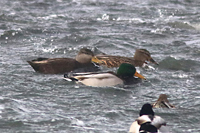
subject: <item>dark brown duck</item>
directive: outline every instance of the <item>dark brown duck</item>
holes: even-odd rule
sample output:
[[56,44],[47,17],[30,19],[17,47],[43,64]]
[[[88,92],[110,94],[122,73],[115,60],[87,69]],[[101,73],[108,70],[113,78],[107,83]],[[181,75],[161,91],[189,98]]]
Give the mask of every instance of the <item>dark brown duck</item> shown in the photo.
[[27,61],[32,67],[36,72],[47,74],[64,74],[64,73],[72,71],[80,68],[93,66],[93,63],[92,65],[91,60],[94,55],[92,51],[86,48],[81,48],[75,59],[69,58],[39,58],[31,61]]

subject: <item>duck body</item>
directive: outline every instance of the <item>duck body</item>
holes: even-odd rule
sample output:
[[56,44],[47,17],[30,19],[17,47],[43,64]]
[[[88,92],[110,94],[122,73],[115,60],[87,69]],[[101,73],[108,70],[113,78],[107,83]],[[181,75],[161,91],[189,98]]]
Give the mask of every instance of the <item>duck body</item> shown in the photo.
[[75,75],[71,76],[65,76],[65,78],[68,78],[72,80],[77,81],[87,86],[99,87],[114,86],[119,85],[124,83],[124,82],[121,78],[117,77],[114,73],[110,72],[105,72],[103,73],[79,73],[81,74],[76,73]]
[[[156,116],[148,115],[143,115],[139,117],[131,124],[129,131],[129,133],[140,133],[141,128],[142,124],[144,127],[145,129],[146,127],[146,131],[151,132],[149,131],[152,127],[153,129],[151,130],[154,130],[156,127],[158,133],[159,132],[163,132],[162,130],[162,126],[165,126],[166,124],[165,120],[159,116],[155,115]],[[145,123],[149,123],[151,124],[147,124],[145,127],[143,124]],[[154,126],[155,128],[153,128]],[[164,130],[166,130],[165,128]],[[151,125],[153,126],[150,126]],[[168,133],[168,130],[167,131]]]
[[132,57],[126,57],[120,56],[104,55],[97,55],[96,58],[101,61],[102,61],[102,63],[98,65],[103,65],[109,67],[107,68],[117,67],[121,66],[119,65],[123,63],[128,63],[134,65],[135,67],[138,66],[142,66],[144,62],[142,61],[133,60],[135,59]]
[[[137,118],[136,121],[133,122],[130,127],[129,132],[130,133],[139,133],[140,131],[141,125],[148,122],[149,123],[151,124],[149,125],[152,125],[157,128],[158,131],[156,132],[163,132],[162,129],[163,124],[165,127],[166,123],[165,120],[159,116],[155,115],[154,114],[153,109],[152,111],[152,107],[148,102],[146,105],[145,103],[140,111],[140,117]],[[165,132],[170,132],[168,130],[166,131],[166,128],[165,131]],[[147,128],[146,126],[145,128],[149,129]],[[154,127],[150,126],[151,127],[153,128]]]
[[94,64],[92,64],[91,60],[94,55],[92,51],[86,48],[82,48],[79,52],[75,59],[69,58],[39,58],[31,61],[27,61],[36,72],[47,74],[63,74],[67,72],[69,72],[75,70],[79,68],[90,67],[94,66]]
[[[134,65],[136,67],[142,67],[146,62],[147,61],[151,62],[157,65],[158,65],[158,63],[154,61],[149,52],[145,49],[136,49],[136,51],[134,57],[115,56],[102,54],[100,55],[96,55],[95,58],[97,59],[93,59],[92,57],[92,61],[97,64],[106,66],[110,68],[113,67],[119,67],[120,65],[120,64],[124,63],[128,63]],[[98,60],[102,61],[100,62],[102,63],[98,63]]]
[[32,67],[36,72],[38,72],[46,74],[61,74],[63,73],[72,71],[76,69],[84,67],[90,66],[94,65],[92,63],[88,64],[89,63],[83,64],[85,63],[80,63],[74,59],[68,58],[47,58],[49,59],[39,60],[27,61]]
[[135,67],[130,64],[122,63],[124,64],[121,64],[116,74],[112,72],[108,72],[92,73],[81,73],[65,74],[65,76],[64,78],[68,80],[73,80],[81,83],[88,86],[99,87],[114,86],[118,85],[123,84],[128,80],[133,80],[136,78],[132,77],[135,75],[141,78],[146,79],[143,76],[137,73]]
[[157,128],[153,125],[152,126],[151,122],[146,122],[140,125],[139,133],[157,133],[158,132]]

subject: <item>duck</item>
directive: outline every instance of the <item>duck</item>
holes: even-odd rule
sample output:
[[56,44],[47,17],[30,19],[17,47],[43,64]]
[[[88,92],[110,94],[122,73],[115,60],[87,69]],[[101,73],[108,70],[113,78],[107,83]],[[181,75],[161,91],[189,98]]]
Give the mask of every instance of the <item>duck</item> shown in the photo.
[[[141,67],[148,63],[146,61],[153,63],[157,65],[159,64],[151,57],[151,56],[150,52],[148,50],[144,49],[136,49],[134,56],[134,57],[115,56],[111,55],[101,54],[97,55],[93,58],[92,59],[93,62],[99,65],[101,65],[105,66],[109,68],[117,67],[121,66],[119,65],[123,63],[128,63],[134,65],[136,67]],[[99,62],[101,63],[98,63]]]
[[[78,69],[82,68],[93,67],[94,65],[91,61],[91,60],[94,55],[94,53],[89,49],[85,48],[81,48],[76,57],[74,58],[76,59],[70,58],[40,58],[42,57],[29,61],[27,61],[35,71],[40,73],[47,74],[64,74],[64,73],[72,71]],[[102,62],[97,62],[100,63]]]
[[[151,125],[149,127],[152,127],[152,129],[154,125],[158,131],[156,132],[159,132],[163,129],[160,129],[164,126],[166,126],[166,121],[162,118],[159,116],[155,115],[154,110],[153,112],[152,105],[149,103],[147,103],[143,105],[140,111],[139,116],[131,125],[129,131],[129,133],[139,133],[142,129],[141,130],[142,126],[144,126],[146,122],[148,124],[146,125]],[[166,130],[164,127],[164,132],[169,132],[167,128]],[[146,127],[147,128],[148,126]]]
[[168,98],[167,100],[167,95],[165,94],[160,94],[159,98],[158,99],[155,103],[152,104],[153,108],[175,108],[175,106],[169,103]]
[[136,69],[133,65],[126,63],[122,63],[119,67],[116,73],[110,71],[106,72],[84,73],[68,73],[64,75],[64,79],[68,80],[69,81],[75,81],[83,84],[87,86],[100,87],[107,87],[126,84],[130,84],[137,80],[138,79],[133,77],[135,76],[141,79],[145,79],[145,77],[140,74],[136,71]]

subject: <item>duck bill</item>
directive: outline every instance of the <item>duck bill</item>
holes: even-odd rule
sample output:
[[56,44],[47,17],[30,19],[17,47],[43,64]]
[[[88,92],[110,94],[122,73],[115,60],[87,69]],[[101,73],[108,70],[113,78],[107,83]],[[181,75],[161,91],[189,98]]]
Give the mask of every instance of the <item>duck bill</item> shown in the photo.
[[167,108],[174,108],[176,107],[167,102],[163,101],[161,103]]
[[163,101],[158,101],[153,104],[153,108],[174,108],[176,107],[167,102]]
[[137,72],[135,72],[134,76],[138,77],[139,78],[147,80],[146,79],[146,78]]
[[101,64],[104,63],[95,56],[93,57],[92,57],[91,61],[98,64]]
[[162,104],[165,106],[167,107],[165,108],[171,108],[169,104],[167,102],[163,101],[162,100]]
[[151,58],[150,61],[151,63],[155,63],[153,64],[160,65],[158,63]]

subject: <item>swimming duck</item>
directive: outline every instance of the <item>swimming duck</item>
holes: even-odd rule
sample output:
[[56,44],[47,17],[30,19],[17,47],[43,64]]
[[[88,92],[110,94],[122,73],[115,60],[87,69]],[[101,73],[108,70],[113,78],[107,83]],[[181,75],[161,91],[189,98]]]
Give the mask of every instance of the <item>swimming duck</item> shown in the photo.
[[175,106],[169,103],[168,98],[167,100],[167,95],[163,94],[160,94],[159,98],[158,99],[155,103],[152,104],[153,108],[175,108]]
[[[141,125],[148,122],[150,124],[154,126],[159,130],[157,131],[162,130],[161,127],[161,126],[166,125],[166,123],[164,119],[159,116],[155,115],[153,110],[151,104],[147,103],[143,105],[140,111],[140,117],[136,119],[137,120],[133,122],[129,130],[129,133],[139,133],[140,131]],[[164,130],[166,130],[165,128]]]
[[[127,57],[119,56],[105,55],[107,54],[96,55],[95,58],[92,58],[92,61],[97,64],[106,66],[110,68],[113,67],[119,67],[120,65],[120,64],[124,63],[128,63],[134,65],[136,67],[141,67],[145,64],[144,63],[148,64],[147,63],[146,61],[148,61],[157,65],[159,64],[155,61],[153,59],[150,54],[150,52],[145,49],[136,49],[134,57]],[[103,63],[98,63],[98,61],[99,60]]]
[[144,77],[137,72],[136,73],[136,69],[133,65],[125,63],[122,63],[119,68],[118,67],[117,73],[109,72],[89,73],[73,73],[66,74],[64,75],[64,79],[71,81],[77,81],[83,84],[88,86],[99,87],[113,86],[121,84],[130,84],[132,81],[132,83],[137,79],[132,76],[134,76],[138,77],[142,79],[146,79]]
[[32,67],[36,72],[47,74],[64,74],[64,73],[72,71],[76,69],[81,68],[93,66],[95,65],[91,63],[91,60],[94,55],[92,51],[86,48],[82,48],[78,53],[75,59],[69,58],[38,58],[34,60],[30,61],[27,61]]

